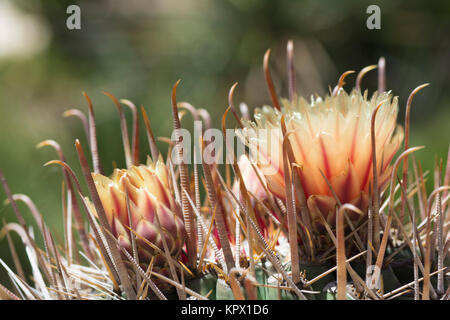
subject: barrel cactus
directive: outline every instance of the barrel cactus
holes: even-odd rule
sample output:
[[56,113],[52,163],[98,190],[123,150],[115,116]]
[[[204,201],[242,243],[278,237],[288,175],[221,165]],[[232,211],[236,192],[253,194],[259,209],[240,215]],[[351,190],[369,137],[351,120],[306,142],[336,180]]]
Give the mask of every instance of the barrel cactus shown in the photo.
[[[0,232],[0,238],[7,237],[14,255],[9,233],[17,232],[26,246],[33,277],[26,277],[17,258],[14,267],[0,261],[15,287],[0,284],[0,297],[6,299],[194,299],[281,299],[285,300],[326,299],[449,299],[447,257],[449,231],[445,218],[448,213],[450,165],[444,170],[437,165],[434,174],[435,188],[429,195],[425,189],[426,174],[411,155],[422,148],[409,146],[409,112],[414,95],[427,85],[417,86],[408,99],[404,126],[397,125],[398,99],[385,89],[384,58],[379,61],[379,88],[373,95],[361,90],[362,76],[378,66],[369,66],[359,72],[354,89],[345,91],[344,80],[351,72],[345,72],[327,96],[308,99],[298,96],[295,90],[293,42],[287,46],[289,99],[279,99],[270,73],[269,62],[270,50],[264,56],[264,69],[271,106],[256,108],[252,118],[244,107],[240,115],[233,101],[234,85],[230,91],[228,105],[222,120],[222,132],[226,132],[227,115],[233,114],[238,127],[232,129],[247,147],[248,154],[236,156],[226,149],[229,141],[223,141],[224,150],[231,162],[224,164],[206,162],[204,156],[190,165],[187,150],[182,147],[180,108],[189,111],[195,120],[203,121],[206,129],[197,131],[201,151],[209,150],[212,144],[205,131],[212,128],[208,111],[177,100],[178,81],[172,89],[171,103],[175,139],[160,139],[169,144],[169,155],[161,157],[145,108],[141,109],[151,153],[146,164],[141,163],[139,143],[139,120],[137,108],[128,100],[118,100],[107,92],[119,112],[126,168],[114,169],[111,175],[103,171],[98,151],[94,107],[87,94],[88,115],[77,109],[68,110],[64,116],[75,116],[81,120],[87,137],[86,146],[76,139],[75,145],[84,180],[80,179],[65,158],[57,141],[45,140],[38,147],[51,146],[57,151],[58,159],[47,163],[61,166],[63,175],[63,196],[64,240],[58,244],[39,211],[28,196],[12,193],[4,174],[0,170],[0,180],[19,223],[8,222]],[[36,221],[43,240],[41,249],[17,205],[18,200],[24,202]],[[132,110],[133,126],[131,144],[123,105]],[[87,162],[86,149],[90,151],[92,166]],[[414,165],[411,171],[408,164],[412,157]],[[402,176],[397,174],[402,164]],[[84,192],[83,181],[89,193]]]

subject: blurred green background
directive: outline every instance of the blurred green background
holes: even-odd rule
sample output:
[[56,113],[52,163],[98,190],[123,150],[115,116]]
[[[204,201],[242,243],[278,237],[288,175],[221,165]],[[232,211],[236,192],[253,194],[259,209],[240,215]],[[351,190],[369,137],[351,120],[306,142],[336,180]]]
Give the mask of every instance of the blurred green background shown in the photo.
[[[216,126],[227,105],[228,90],[234,82],[239,81],[234,102],[244,101],[252,108],[271,102],[265,88],[262,64],[265,49],[272,48],[271,66],[275,83],[280,95],[287,96],[285,57],[285,47],[288,39],[294,39],[297,80],[297,89],[301,94],[326,93],[329,85],[334,86],[342,72],[376,63],[381,55],[387,60],[387,87],[398,95],[401,107],[399,121],[403,122],[406,99],[411,90],[426,81],[432,84],[417,95],[412,106],[411,127],[411,145],[427,145],[426,149],[416,154],[426,169],[433,169],[435,155],[446,160],[450,137],[450,36],[450,1],[425,1],[414,0],[364,1],[224,0],[220,1],[206,0],[98,0],[94,1],[36,0],[0,0],[0,165],[14,193],[23,193],[32,197],[52,230],[62,234],[61,172],[58,166],[42,167],[44,163],[57,157],[53,149],[47,148],[37,150],[35,146],[42,140],[52,138],[60,143],[70,164],[79,173],[73,142],[78,137],[86,147],[83,129],[78,120],[61,118],[63,111],[76,106],[84,111],[88,108],[80,92],[85,91],[92,97],[96,113],[100,155],[107,173],[111,171],[113,159],[120,166],[125,166],[117,111],[109,99],[100,92],[104,90],[147,107],[156,136],[170,136],[172,125],[170,118],[170,90],[176,79],[183,79],[178,92],[179,100],[210,110]],[[381,30],[367,30],[366,25],[366,7],[375,3],[381,7]],[[66,25],[66,7],[77,3],[81,9],[81,30],[67,30]],[[7,195],[0,189],[0,216],[8,222],[16,221],[10,206],[2,203]],[[365,77],[363,85],[372,91],[376,89],[376,70]],[[12,261],[4,238],[0,243],[0,257],[7,262]],[[143,151],[148,152],[144,132],[141,132]],[[19,205],[28,220],[30,216],[24,206]],[[354,78],[349,77],[347,88],[353,85]]]

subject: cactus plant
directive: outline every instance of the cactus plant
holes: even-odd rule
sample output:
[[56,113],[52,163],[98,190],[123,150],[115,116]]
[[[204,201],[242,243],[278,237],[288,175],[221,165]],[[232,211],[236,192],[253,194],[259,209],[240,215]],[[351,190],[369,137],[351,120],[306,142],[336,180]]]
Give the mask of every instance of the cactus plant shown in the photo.
[[[448,212],[450,165],[444,171],[437,165],[434,173],[436,188],[428,195],[424,187],[426,176],[412,155],[422,148],[409,146],[409,112],[414,95],[427,85],[418,86],[408,98],[404,128],[397,124],[398,100],[385,88],[384,60],[359,72],[355,87],[348,92],[344,90],[344,80],[352,72],[345,72],[329,95],[323,97],[313,96],[310,102],[296,94],[293,61],[293,42],[287,46],[289,99],[278,99],[269,68],[270,50],[264,56],[264,72],[272,105],[256,109],[252,118],[244,109],[241,117],[233,102],[234,84],[229,93],[229,106],[222,119],[222,129],[225,134],[227,115],[231,112],[237,122],[236,133],[248,147],[249,153],[238,157],[225,148],[231,164],[208,163],[204,158],[189,167],[182,147],[180,109],[185,108],[209,127],[209,114],[186,103],[178,103],[176,92],[179,82],[173,87],[171,99],[175,140],[169,142],[169,153],[165,158],[160,154],[145,108],[141,109],[151,153],[145,166],[140,161],[138,109],[128,100],[119,100],[107,93],[117,107],[120,117],[126,168],[114,170],[111,176],[104,173],[97,147],[94,107],[87,94],[88,116],[79,110],[69,110],[65,115],[81,118],[87,135],[88,146],[84,146],[76,139],[75,144],[84,179],[80,179],[65,160],[61,147],[56,141],[46,140],[38,146],[53,146],[59,157],[46,164],[61,166],[64,179],[64,241],[58,244],[32,200],[23,195],[12,194],[4,174],[0,171],[1,182],[19,223],[9,222],[2,228],[1,237],[17,232],[24,243],[32,270],[32,277],[23,274],[20,260],[15,259],[15,266],[8,266],[0,259],[14,286],[0,285],[0,297],[7,299],[249,299],[363,299],[450,299],[447,252],[449,244]],[[17,201],[25,202],[38,224],[44,245],[40,247],[17,205]],[[365,74],[377,66],[380,78],[378,91],[371,95],[360,88]],[[130,107],[133,115],[133,133],[131,145],[123,106]],[[201,131],[200,152],[211,147]],[[92,169],[84,152],[88,148],[91,154]],[[83,191],[82,180],[87,184],[88,195]],[[414,163],[411,171],[408,165],[408,158]],[[13,244],[9,241],[11,252],[16,253]],[[404,149],[396,156],[403,141]],[[401,178],[397,173],[402,163]],[[222,166],[228,174],[223,176]]]

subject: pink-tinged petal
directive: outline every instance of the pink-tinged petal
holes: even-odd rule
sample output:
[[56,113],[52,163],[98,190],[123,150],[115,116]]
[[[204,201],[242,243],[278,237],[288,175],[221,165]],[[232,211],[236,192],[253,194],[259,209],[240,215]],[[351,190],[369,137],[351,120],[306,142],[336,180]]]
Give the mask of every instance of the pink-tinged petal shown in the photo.
[[157,190],[161,193],[158,195],[154,194],[158,199],[159,201],[168,207],[171,207],[172,205],[171,196],[167,187],[164,186],[159,179],[156,180],[158,187],[158,189]]
[[[274,155],[271,157],[267,156],[266,152],[264,151],[260,151],[258,158],[255,158],[258,164],[258,166],[262,174],[266,176],[279,176],[283,177],[284,176],[284,172],[282,167],[280,167],[280,164],[282,160],[282,156],[280,155]],[[252,160],[253,162],[253,157]]]
[[[113,185],[113,182],[108,178],[100,174],[92,173],[92,176],[99,196],[105,211],[109,224],[111,225],[114,216],[114,212],[113,204],[110,198],[110,185]],[[90,209],[95,209],[93,205]],[[96,214],[96,210],[91,211]]]
[[129,230],[124,227],[120,222],[118,219],[114,219],[114,221],[112,227],[112,231],[115,236],[118,240],[120,245],[127,250],[131,252],[132,247],[131,246],[131,241],[129,237]]
[[170,199],[171,195],[169,193],[168,187],[163,184],[155,172],[155,170],[152,170],[147,167],[141,165],[136,169],[139,173],[143,180],[142,181],[141,187],[145,189],[152,194],[161,202],[170,207],[172,203]]
[[346,170],[342,174],[338,176],[333,177],[330,182],[339,199],[341,203],[346,203],[350,201],[359,195],[361,189],[360,187],[359,178],[351,162],[348,162]]
[[[309,195],[314,194],[327,194],[328,187],[320,171],[321,171],[329,178],[334,166],[341,162],[338,157],[334,156],[332,153],[335,147],[335,144],[327,133],[320,134],[316,137],[310,136],[309,131],[304,126],[299,126],[291,137],[296,136],[290,140],[293,147],[293,151],[300,150],[301,147],[307,153],[303,156],[300,152],[294,152],[295,163],[302,167],[302,175],[301,179],[305,190],[305,193]],[[330,155],[333,155],[333,162],[330,161]]]
[[139,189],[137,195],[138,193],[138,200],[135,207],[133,205],[133,216],[137,219],[142,219],[146,220],[151,223],[154,223],[154,218],[156,211],[154,202],[151,195],[148,191],[144,189]]
[[177,220],[179,220],[179,218],[171,211],[166,207],[160,203],[157,208],[159,220],[162,228],[166,230],[170,233],[172,234],[176,234],[177,232]]
[[[116,225],[118,224],[116,223],[117,219],[113,217],[113,219],[110,225],[111,227],[111,231],[113,235],[117,238],[119,234],[118,230]],[[119,223],[120,225],[120,222]]]
[[128,237],[122,236],[124,235],[119,235],[117,238],[119,245],[130,253],[132,252],[132,245]]
[[[324,173],[327,178],[330,178],[331,176],[330,160],[328,155],[327,150],[323,141],[322,135],[320,135],[319,139],[320,147],[322,158],[323,165],[324,169]],[[330,147],[329,150],[331,150]]]
[[[279,175],[266,175],[265,177],[266,179],[268,188],[272,194],[273,193],[276,197],[283,199],[285,199],[285,186],[284,181],[281,181],[281,177]],[[285,177],[283,176],[282,176],[283,179]]]
[[[175,205],[174,198],[171,192],[169,178],[169,172],[166,166],[163,161],[161,155],[155,166],[140,166],[139,168],[144,178],[144,182],[147,186],[148,190],[156,196],[163,203],[170,208],[174,209]],[[152,184],[152,180],[157,186],[147,185],[147,182]]]
[[[360,172],[361,176],[361,182],[362,190],[367,190],[365,189],[366,187],[368,188],[369,181],[372,179],[373,175],[373,164],[372,151],[371,151],[366,163],[365,167],[362,167],[362,171]],[[378,163],[378,158],[377,161]]]
[[302,168],[300,172],[300,177],[304,190],[306,198],[311,195],[316,195],[320,194],[325,195],[332,195],[327,184],[318,167],[313,165],[305,164]]
[[110,202],[112,206],[111,209],[114,216],[119,219],[122,224],[127,225],[128,225],[128,218],[126,202],[126,198],[125,194],[116,187],[112,185],[109,189],[110,193]]
[[133,202],[131,201],[129,202],[130,210],[131,222],[134,229],[138,223],[142,218],[141,213],[141,209]]
[[350,130],[350,134],[347,136],[351,137],[350,149],[350,153],[349,155],[350,161],[354,161],[356,153],[356,149],[358,133],[360,125],[361,111],[361,104],[358,105],[358,110],[356,114],[355,121],[351,122]]
[[296,162],[297,163],[308,163],[308,144],[305,142],[313,139],[308,129],[302,126],[297,126],[297,124],[294,120],[288,121],[287,130],[295,132],[289,137]]
[[379,146],[381,150],[383,146],[387,144],[393,133],[397,125],[395,121],[391,121],[388,125],[389,125],[389,127],[381,128],[379,128],[377,133],[376,134],[376,139],[379,145],[377,147],[377,150]]
[[129,179],[127,174],[126,176],[122,177],[120,181],[120,186],[123,191],[127,190],[130,202],[137,203],[138,203],[139,193],[139,189],[131,183]]
[[[256,217],[259,228],[262,232],[265,239],[266,238],[267,240],[268,232],[268,227],[266,223],[266,222],[261,215],[262,214],[257,214],[257,216]],[[257,210],[256,211],[257,213],[261,213]]]
[[348,157],[348,145],[346,145],[345,137],[340,132],[339,136],[336,136],[337,132],[333,132],[333,128],[331,128],[326,131],[322,131],[320,135],[320,149],[322,156],[323,170],[322,170],[328,179],[334,176],[338,175],[347,167]]
[[139,170],[138,167],[134,166],[133,166],[128,169],[126,174],[126,178],[130,184],[137,188],[139,188],[143,185],[144,179]]
[[358,140],[358,144],[355,157],[352,163],[355,170],[358,174],[360,185],[363,186],[365,182],[367,182],[368,177],[370,174],[370,168],[372,160],[372,154],[370,134],[368,136],[362,137]]
[[[261,201],[267,198],[267,195],[265,190],[259,179],[257,174],[254,169],[250,161],[246,155],[242,155],[238,161],[238,165],[247,190],[254,195]],[[238,181],[235,181],[232,187],[232,191],[236,196],[240,198],[239,185]],[[261,180],[265,178],[261,175]]]
[[162,158],[159,158],[155,166],[155,173],[156,175],[163,185],[163,186],[167,188],[169,185],[168,170],[165,164],[164,163]]
[[156,226],[147,221],[142,219],[138,223],[135,229],[136,233],[140,236],[137,238],[137,242],[139,246],[151,252],[153,252],[153,250],[145,241],[140,238],[142,238],[153,244],[157,246],[161,249],[162,248],[162,244],[160,244],[160,236],[159,231],[156,227]]
[[217,228],[215,226],[212,231],[212,235],[214,238],[214,240],[216,244],[218,249],[220,250],[222,248],[221,245],[221,244]]

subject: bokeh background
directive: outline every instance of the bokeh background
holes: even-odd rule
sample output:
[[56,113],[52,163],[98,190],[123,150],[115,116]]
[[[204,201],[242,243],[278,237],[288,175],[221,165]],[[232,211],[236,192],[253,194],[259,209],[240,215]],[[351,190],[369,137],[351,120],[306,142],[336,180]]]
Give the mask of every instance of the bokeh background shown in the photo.
[[[30,195],[54,232],[62,234],[61,172],[59,167],[43,167],[44,163],[57,157],[53,149],[47,148],[36,150],[36,144],[51,137],[60,143],[70,164],[79,172],[73,141],[79,137],[86,147],[83,129],[77,120],[61,118],[63,111],[75,107],[86,110],[87,106],[80,92],[85,91],[92,97],[96,113],[100,155],[107,173],[111,171],[113,160],[120,166],[125,166],[117,111],[109,99],[100,92],[104,90],[147,107],[156,136],[170,136],[172,125],[170,118],[170,92],[175,80],[183,79],[178,91],[178,98],[211,111],[216,127],[227,105],[228,90],[235,81],[240,82],[234,98],[236,102],[244,101],[252,108],[271,102],[265,88],[262,64],[265,49],[272,48],[271,66],[275,83],[280,95],[287,96],[285,57],[287,39],[294,39],[298,91],[304,95],[328,93],[328,85],[334,86],[342,72],[376,63],[381,55],[387,60],[387,87],[399,96],[400,106],[399,122],[403,122],[406,100],[411,90],[426,81],[432,84],[417,95],[412,106],[411,127],[411,145],[427,145],[426,149],[416,155],[426,169],[433,169],[435,156],[446,159],[450,138],[450,1],[392,0],[387,1],[283,0],[98,0],[94,1],[38,0],[0,0],[0,167],[5,174],[14,193]],[[381,7],[381,30],[367,30],[366,25],[366,7],[375,3]],[[81,30],[67,30],[66,25],[66,7],[77,3],[81,8]],[[6,221],[16,221],[10,206],[3,203],[7,195],[0,189],[0,218]],[[364,86],[372,91],[376,89],[376,71],[371,71],[364,80]],[[0,240],[0,258],[11,263],[6,240]],[[27,219],[31,221],[30,214],[20,205]],[[354,78],[349,78],[347,88],[353,85]],[[20,253],[24,249],[15,238]],[[1,269],[0,280],[6,274]],[[147,153],[146,143],[141,143]]]

